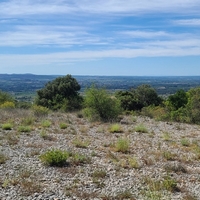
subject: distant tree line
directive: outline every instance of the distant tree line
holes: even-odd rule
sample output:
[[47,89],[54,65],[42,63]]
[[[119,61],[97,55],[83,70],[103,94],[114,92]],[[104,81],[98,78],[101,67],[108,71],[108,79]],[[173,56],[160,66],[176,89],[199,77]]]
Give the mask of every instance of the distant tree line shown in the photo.
[[141,85],[136,88],[132,88],[128,90],[123,90],[119,91],[114,94],[110,94],[106,89],[99,88],[95,85],[92,85],[86,89],[84,95],[80,95],[79,91],[81,88],[77,80],[70,75],[56,78],[52,81],[48,82],[43,88],[37,91],[37,95],[34,102],[34,105],[16,101],[12,96],[0,90],[0,109],[21,108],[29,108],[35,106],[39,106],[40,109],[44,108],[55,111],[59,110],[65,112],[78,110],[82,112],[82,114],[90,120],[95,120],[110,121],[117,120],[119,115],[123,113],[130,114],[141,114],[146,116],[153,117],[159,120],[166,120],[200,124],[200,87],[190,89],[189,91],[179,90],[174,94],[169,96],[165,99],[161,98],[157,93],[156,90],[149,85]]

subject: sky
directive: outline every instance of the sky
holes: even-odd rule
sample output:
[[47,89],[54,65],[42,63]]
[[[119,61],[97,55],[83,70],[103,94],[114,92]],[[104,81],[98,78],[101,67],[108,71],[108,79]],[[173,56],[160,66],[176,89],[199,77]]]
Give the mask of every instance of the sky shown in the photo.
[[58,75],[70,74],[75,75],[140,76],[189,76],[200,75],[200,0],[175,0],[171,1],[159,0],[68,0],[0,0],[0,73],[17,74],[31,73],[35,74]]

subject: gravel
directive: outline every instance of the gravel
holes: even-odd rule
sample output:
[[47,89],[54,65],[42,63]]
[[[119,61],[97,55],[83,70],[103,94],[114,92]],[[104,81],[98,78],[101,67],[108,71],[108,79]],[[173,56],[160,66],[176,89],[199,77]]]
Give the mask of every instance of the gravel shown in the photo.
[[[2,124],[12,120],[13,126],[12,130],[4,130],[0,127],[0,155],[6,156],[7,160],[0,165],[0,199],[5,200],[16,200],[23,199],[32,200],[47,199],[51,200],[80,199],[133,199],[137,200],[154,199],[165,199],[180,200],[195,199],[200,200],[200,126],[194,125],[156,121],[150,118],[137,116],[133,121],[131,116],[124,116],[121,122],[118,122],[123,131],[120,133],[109,133],[110,123],[90,122],[82,118],[78,118],[76,113],[64,114],[66,113],[52,113],[44,119],[51,122],[50,127],[42,127],[43,118],[35,118],[34,123],[30,125],[32,129],[31,132],[23,133],[18,133],[18,128],[21,124],[22,118],[32,117],[31,113],[27,111],[23,115],[19,115],[12,113],[5,113],[0,116],[0,123]],[[51,148],[69,151],[75,153],[83,154],[90,159],[84,163],[75,164],[69,159],[67,164],[62,167],[57,167],[45,166],[38,157]],[[129,141],[130,145],[128,153],[117,152],[115,148],[116,141],[121,138],[127,137]],[[84,148],[77,148],[74,144],[74,140],[80,140],[88,143],[88,146]],[[142,124],[148,129],[148,133],[139,133],[135,131],[135,127]],[[97,171],[107,172],[105,177],[94,177],[93,173]],[[174,181],[176,186],[169,189],[165,188],[167,184],[171,186],[169,181]],[[69,126],[65,129],[60,129],[59,125],[62,122]],[[181,142],[183,138],[189,141],[188,146],[184,146]],[[49,136],[45,138],[41,136],[42,129]]]

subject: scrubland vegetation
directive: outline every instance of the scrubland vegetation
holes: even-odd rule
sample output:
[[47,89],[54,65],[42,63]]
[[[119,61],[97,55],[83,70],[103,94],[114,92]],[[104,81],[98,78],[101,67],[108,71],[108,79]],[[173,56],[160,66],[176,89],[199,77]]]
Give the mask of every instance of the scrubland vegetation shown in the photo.
[[0,180],[0,190],[2,194],[1,198],[6,199],[7,195],[12,194],[14,199],[31,197],[35,199],[50,199],[51,191],[55,191],[52,198],[101,199],[177,199],[192,200],[199,199],[200,183],[199,173],[200,149],[200,87],[193,88],[188,91],[180,90],[164,99],[159,96],[153,88],[148,85],[142,85],[127,91],[119,91],[115,94],[110,94],[104,89],[93,85],[86,90],[83,96],[79,94],[80,86],[72,76],[68,76],[56,78],[53,82],[47,83],[45,87],[37,92],[37,96],[33,104],[15,101],[11,96],[4,92],[0,91],[0,165],[1,169]]

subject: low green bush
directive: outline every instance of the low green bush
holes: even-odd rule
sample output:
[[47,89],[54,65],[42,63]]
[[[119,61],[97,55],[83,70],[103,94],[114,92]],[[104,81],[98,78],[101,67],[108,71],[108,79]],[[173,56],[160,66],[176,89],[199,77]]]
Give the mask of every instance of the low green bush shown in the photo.
[[11,102],[8,101],[4,102],[4,103],[0,105],[0,109],[11,109],[15,108],[15,106],[14,102]]
[[119,138],[116,143],[115,145],[116,151],[122,152],[123,153],[127,153],[128,152],[130,147],[130,143],[128,139],[126,138]]
[[56,166],[61,167],[65,165],[67,160],[69,157],[69,152],[60,150],[58,149],[51,149],[53,150],[49,150],[45,153],[39,156],[40,160],[46,165],[51,166]]
[[31,127],[29,126],[19,126],[18,129],[19,132],[30,132],[31,131]]
[[119,124],[114,124],[110,126],[109,131],[111,133],[119,133],[123,132],[122,129]]
[[4,123],[6,124],[2,124],[2,129],[5,130],[12,130],[13,125],[10,123]]
[[142,124],[140,124],[136,126],[135,129],[136,132],[144,133],[148,133],[148,129]]

